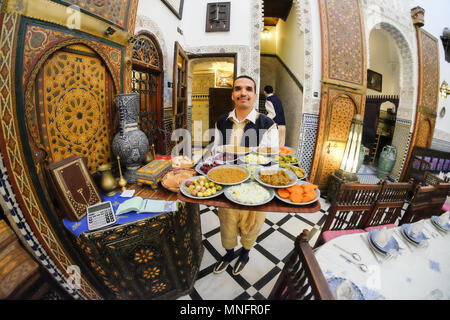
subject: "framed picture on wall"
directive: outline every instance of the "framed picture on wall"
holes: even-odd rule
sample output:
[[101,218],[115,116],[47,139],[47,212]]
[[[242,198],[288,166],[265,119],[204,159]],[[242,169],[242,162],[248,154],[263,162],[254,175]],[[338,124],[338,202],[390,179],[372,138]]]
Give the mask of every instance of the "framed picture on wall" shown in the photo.
[[183,7],[184,0],[161,0],[177,17],[180,21],[182,19],[182,15]]
[[367,71],[367,88],[372,89],[377,91],[382,92],[382,74],[376,72],[369,69]]

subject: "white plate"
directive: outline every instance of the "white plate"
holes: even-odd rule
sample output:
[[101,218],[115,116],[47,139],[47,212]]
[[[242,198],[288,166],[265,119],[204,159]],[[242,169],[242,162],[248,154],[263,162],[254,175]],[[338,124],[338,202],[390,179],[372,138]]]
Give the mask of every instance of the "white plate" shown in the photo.
[[[320,196],[320,191],[318,188],[314,190],[316,192],[317,196],[314,200],[307,202],[297,203],[293,202],[288,199],[285,199],[279,196],[277,192],[275,192],[275,197],[284,202],[293,205],[307,205],[315,202],[319,200]],[[297,183],[298,185],[311,184],[311,183],[304,181],[298,180]]]
[[186,191],[186,182],[198,179],[200,178],[197,176],[194,177],[192,177],[184,181],[180,187],[180,190],[182,194],[188,197],[193,199],[197,199],[201,200],[204,199],[208,199],[216,197],[224,193],[224,188],[222,188],[222,190],[216,192],[216,194],[206,197],[200,197],[194,196],[190,194]]
[[[209,170],[208,173],[207,178],[217,184],[230,186],[233,185],[239,184],[246,181],[250,178],[250,171],[246,168],[239,165],[223,165],[216,167]],[[233,183],[228,183],[218,182],[214,180],[209,177],[209,174],[217,168],[222,168],[220,169],[227,168],[235,168],[243,171],[246,172],[247,175],[245,179],[241,181]]]
[[[273,156],[279,154],[279,148],[275,147],[254,147],[253,149],[252,147],[252,152],[262,155],[267,156]],[[259,153],[258,149],[262,149],[264,148],[270,148],[274,151],[272,153],[260,152]]]
[[223,146],[218,146],[216,150],[216,153],[225,153],[239,155],[244,155],[250,153],[251,149],[249,148],[246,149],[249,151],[239,152],[229,151],[225,152],[226,148],[229,147],[241,147],[243,146],[226,145],[221,145]]
[[[284,188],[292,186],[296,184],[298,179],[297,178],[297,177],[294,173],[287,169],[282,168],[278,166],[272,166],[268,167],[262,167],[255,170],[253,174],[254,177],[257,182],[266,187],[273,188]],[[287,185],[279,186],[275,186],[264,183],[259,177],[259,172],[262,170],[281,170],[286,172],[293,181],[293,182]]]
[[274,156],[273,158],[273,162],[276,163],[282,164],[293,165],[297,165],[298,163],[298,158],[299,157],[295,156],[297,158],[297,162],[286,163],[284,162],[280,162],[277,160],[277,156]]
[[[249,155],[240,156],[238,159],[241,163],[245,164],[254,165],[266,165],[272,162],[273,160],[273,158],[272,157],[260,154],[260,156],[264,157],[268,159],[268,161],[260,163],[256,163],[246,162],[244,159],[244,158]],[[257,156],[259,155],[255,153],[256,157]]]
[[273,189],[269,188],[263,188],[266,189],[270,194],[270,195],[268,199],[260,203],[252,204],[242,203],[238,201],[233,198],[229,189],[232,188],[231,186],[226,188],[224,193],[226,198],[230,200],[230,201],[240,205],[249,206],[257,206],[265,204],[269,202],[273,199],[275,195],[275,191]]

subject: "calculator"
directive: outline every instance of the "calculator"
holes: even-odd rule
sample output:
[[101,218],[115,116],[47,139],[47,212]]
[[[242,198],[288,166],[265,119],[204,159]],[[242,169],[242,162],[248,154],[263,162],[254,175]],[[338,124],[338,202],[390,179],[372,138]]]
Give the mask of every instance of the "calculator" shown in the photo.
[[116,219],[112,205],[110,201],[100,203],[87,207],[87,216],[88,230],[90,231],[98,229],[115,223]]

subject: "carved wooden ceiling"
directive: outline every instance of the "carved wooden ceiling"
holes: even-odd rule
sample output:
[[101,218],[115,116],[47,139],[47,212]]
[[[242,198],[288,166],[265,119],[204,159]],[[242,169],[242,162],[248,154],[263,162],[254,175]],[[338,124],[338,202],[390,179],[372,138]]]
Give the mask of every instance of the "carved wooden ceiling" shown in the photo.
[[[285,21],[286,21],[292,6],[293,0],[264,0],[264,15],[265,25],[273,25],[271,24],[266,24],[266,18],[280,18]],[[267,19],[267,23],[271,23],[275,22],[275,25],[278,20],[279,19],[273,20],[275,19]]]

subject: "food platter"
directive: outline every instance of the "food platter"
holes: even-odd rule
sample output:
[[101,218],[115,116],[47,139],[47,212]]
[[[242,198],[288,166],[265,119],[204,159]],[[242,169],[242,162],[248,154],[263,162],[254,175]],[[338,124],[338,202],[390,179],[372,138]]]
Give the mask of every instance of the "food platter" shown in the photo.
[[[202,175],[206,176],[207,174],[200,169],[203,165],[208,164],[210,165],[214,162],[210,161],[205,161],[203,162],[199,162],[195,167],[196,172]],[[217,161],[215,162],[217,163],[216,167],[219,166],[223,165],[223,164]]]
[[[302,180],[306,179],[307,175],[306,171],[298,166],[296,166],[288,164],[276,164],[278,165],[282,168],[284,168],[290,170],[290,171],[297,170],[303,171],[303,176],[301,177],[299,177],[296,173],[297,179]],[[281,166],[284,165],[285,167]]]
[[[278,155],[273,158],[273,162],[283,164],[293,165],[297,165],[298,163],[298,158],[296,156],[290,155]],[[282,157],[281,161],[283,158],[286,159],[288,157],[292,158],[293,156],[297,161],[288,162],[280,161],[279,157]]]
[[[298,202],[300,203],[293,202],[288,199],[285,199],[280,196],[279,196],[278,192],[275,192],[275,197],[282,201],[283,202],[293,205],[306,205],[311,204],[319,200],[320,196],[320,191],[318,188],[314,190],[317,195],[317,196],[314,200],[306,202]],[[297,183],[298,185],[311,184],[311,183],[304,181],[298,180]]]
[[246,155],[245,155],[238,158],[240,162],[241,163],[253,165],[265,165],[270,164],[273,160],[273,158],[269,156],[262,155],[262,154],[251,153]]
[[230,145],[221,145],[223,146],[218,146],[216,152],[219,153],[223,153],[239,155],[244,155],[250,153],[250,148],[246,147]]
[[187,191],[186,188],[186,183],[189,181],[193,181],[200,178],[199,176],[194,176],[196,177],[192,177],[186,180],[181,184],[180,189],[181,193],[186,196],[193,199],[200,199],[200,200],[213,198],[218,196],[224,193],[224,189],[219,190],[213,195],[209,196],[197,197],[199,196],[194,196]]
[[[271,166],[269,167],[262,167],[255,170],[253,174],[254,177],[257,182],[266,187],[273,188],[284,188],[289,187],[296,184],[297,180],[298,180],[296,175],[291,171],[280,167],[278,166]],[[276,185],[271,185],[264,182],[260,179],[259,174],[262,171],[266,171],[264,170],[284,171],[289,177],[292,181],[291,183],[283,185],[278,186]]]
[[[265,188],[255,182],[247,182],[237,186],[232,186],[225,188],[225,192],[224,193],[226,198],[232,202],[233,202],[240,205],[249,206],[256,206],[263,205],[269,202],[273,199],[275,195],[275,191],[271,188]],[[259,189],[257,188],[261,188],[268,192],[269,196],[265,199],[260,201],[251,202],[247,202],[241,201],[232,196],[233,195],[232,191],[236,189],[236,188],[252,190],[253,191]],[[249,200],[255,198],[255,196],[249,193],[248,198]]]
[[231,164],[235,163],[237,159],[236,155],[231,154],[227,153],[217,153],[213,155],[207,160],[211,161],[215,161],[220,163],[224,163]]
[[[221,185],[225,185],[229,186],[239,184],[246,181],[250,178],[250,171],[246,168],[242,166],[238,165],[222,165],[217,167],[216,167],[209,170],[207,176],[209,180],[213,181],[213,182]],[[220,169],[224,169],[239,170],[244,172],[245,174],[245,178],[241,180],[234,182],[219,181],[211,177],[212,176],[213,176],[215,171]]]
[[[282,155],[294,155],[296,154],[296,150],[295,149],[290,147],[285,146],[283,147],[279,147],[279,153]],[[288,153],[286,152],[285,151],[285,150],[289,152]]]
[[253,149],[252,147],[252,152],[263,155],[268,156],[273,156],[279,154],[280,151],[279,148],[275,147],[254,147]]

